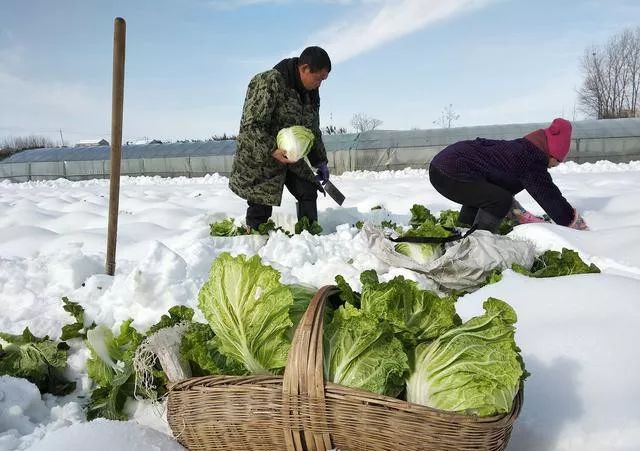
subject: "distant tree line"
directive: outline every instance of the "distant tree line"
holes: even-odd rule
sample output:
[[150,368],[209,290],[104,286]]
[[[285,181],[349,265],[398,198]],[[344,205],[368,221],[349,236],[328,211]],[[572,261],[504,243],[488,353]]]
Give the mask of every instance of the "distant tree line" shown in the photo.
[[39,148],[55,147],[57,145],[53,141],[45,137],[34,135],[22,137],[9,137],[0,141],[0,159],[5,158],[15,153],[25,150]]

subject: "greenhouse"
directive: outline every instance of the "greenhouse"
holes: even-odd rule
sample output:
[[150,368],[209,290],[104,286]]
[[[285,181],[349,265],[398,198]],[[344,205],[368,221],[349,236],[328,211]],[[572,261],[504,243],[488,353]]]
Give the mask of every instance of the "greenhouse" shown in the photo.
[[[481,137],[497,139],[512,139],[520,137],[538,128],[547,127],[548,123],[530,123],[402,131],[378,130],[361,133],[322,136],[328,152],[329,165],[333,173],[338,174],[346,171],[365,170],[376,171],[426,167],[433,156],[449,144],[459,141]],[[236,146],[235,140],[187,143],[132,145],[122,146],[122,175],[135,176],[140,175],[174,177],[179,176],[196,177],[211,173],[219,173],[226,176],[230,173]],[[110,171],[109,146],[34,149],[21,152],[0,161],[0,178],[18,182],[62,178],[77,180],[108,177]],[[571,149],[568,160],[580,163],[607,160],[614,162],[627,162],[640,159],[640,118],[574,121]]]

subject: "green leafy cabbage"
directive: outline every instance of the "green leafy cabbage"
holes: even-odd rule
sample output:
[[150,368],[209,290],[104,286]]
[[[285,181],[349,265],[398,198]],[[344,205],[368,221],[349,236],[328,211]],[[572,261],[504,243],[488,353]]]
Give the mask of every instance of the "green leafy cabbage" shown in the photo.
[[398,337],[408,346],[433,339],[461,322],[455,311],[455,298],[447,297],[441,298],[433,292],[420,289],[415,282],[398,276],[388,282],[379,283],[374,271],[367,271],[365,277],[360,278],[362,282],[361,307],[364,311],[390,323]]
[[87,362],[88,375],[93,380],[97,387],[92,393],[87,413],[87,419],[91,420],[100,417],[115,420],[126,420],[127,417],[123,410],[127,397],[134,397],[135,385],[135,378],[133,364],[134,354],[144,337],[130,324],[134,321],[130,319],[121,324],[118,336],[114,335],[110,329],[102,325],[87,331],[87,344],[91,352],[91,357]]
[[66,342],[57,342],[46,336],[41,338],[33,335],[27,327],[21,335],[14,335],[0,332],[0,375],[7,375],[20,378],[24,378],[37,385],[41,393],[51,393],[55,395],[66,395],[75,389],[75,382],[67,381],[63,374],[67,361],[69,347]]
[[459,211],[449,210],[442,210],[439,215],[439,217],[437,222],[444,227],[453,228],[459,225],[459,220],[458,222],[459,215]]
[[294,226],[295,234],[301,234],[304,230],[308,231],[311,235],[320,235],[323,229],[317,221],[310,222],[308,217],[304,216],[301,220],[297,222]]
[[63,305],[64,303],[63,309],[74,317],[75,323],[64,325],[62,328],[61,340],[69,340],[75,338],[86,338],[86,332],[96,326],[95,322],[92,322],[90,326],[85,326],[85,315],[84,308],[79,303],[71,301],[66,297],[62,297]]
[[256,256],[247,259],[243,254],[233,258],[229,253],[221,253],[213,263],[208,279],[202,287],[198,297],[200,308],[215,334],[218,341],[220,352],[242,364],[251,374],[263,374],[278,373],[285,366],[290,345],[287,336],[288,329],[293,325],[288,313],[293,303],[293,297],[290,289],[279,282],[280,276],[278,271],[269,266],[263,265],[260,258]]
[[437,221],[435,217],[428,208],[422,205],[418,204],[414,204],[410,210],[411,215],[410,224],[411,228],[417,228],[426,222],[434,225]]
[[243,234],[238,228],[235,224],[235,220],[232,218],[227,218],[210,224],[210,235],[216,237],[214,236],[223,237],[230,237],[239,235]]
[[549,250],[544,252],[541,256],[537,257],[530,271],[518,264],[514,264],[512,268],[514,271],[531,277],[535,277],[539,278],[591,273],[600,273],[600,269],[594,264],[589,265],[582,260],[577,252],[566,248],[562,248],[561,252]]
[[239,363],[219,353],[219,344],[211,327],[207,324],[194,322],[190,323],[182,338],[180,349],[180,354],[188,361],[193,376],[218,375],[242,375],[247,373],[247,370]]
[[375,316],[354,307],[350,304],[345,304],[334,312],[332,321],[325,327],[324,337],[324,371],[326,380],[350,387],[390,396],[397,396],[404,388],[404,376],[408,368],[408,358],[400,341],[394,337],[393,331],[388,323],[379,321]]
[[360,307],[360,294],[353,291],[351,287],[346,281],[342,275],[337,275],[335,278],[336,285],[338,289],[338,293],[340,300],[344,303],[348,303],[358,308]]
[[407,401],[439,409],[483,416],[489,416],[510,411],[524,373],[523,363],[514,340],[514,324],[517,320],[515,311],[503,301],[490,297],[484,304],[485,314],[471,319],[459,326],[449,330],[431,342],[418,345],[415,350],[412,373],[407,381]]
[[[451,235],[451,232],[445,229],[430,212],[428,208],[415,203],[411,209],[410,229],[403,233],[401,237],[447,237]],[[444,254],[444,246],[439,243],[430,244],[428,243],[418,243],[402,242],[395,245],[395,251],[410,258],[420,264],[428,264],[440,257]]]
[[312,131],[303,126],[297,125],[281,129],[277,135],[276,140],[278,148],[285,151],[287,159],[295,162],[305,157],[309,152],[314,142],[315,137]]

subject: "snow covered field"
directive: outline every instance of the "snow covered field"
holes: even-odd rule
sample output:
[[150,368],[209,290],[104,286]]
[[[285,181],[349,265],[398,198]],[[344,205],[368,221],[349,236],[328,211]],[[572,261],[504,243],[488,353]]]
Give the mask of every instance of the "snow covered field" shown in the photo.
[[[126,318],[134,318],[133,325],[143,331],[176,303],[196,307],[197,292],[206,279],[212,260],[222,251],[260,255],[264,261],[280,271],[284,283],[301,282],[318,286],[332,283],[339,273],[357,290],[361,271],[374,268],[384,281],[401,274],[420,283],[423,277],[405,269],[388,267],[370,252],[359,231],[351,225],[359,220],[408,222],[410,208],[415,202],[429,207],[433,212],[456,207],[433,190],[424,169],[393,172],[357,172],[331,178],[348,198],[341,208],[325,197],[318,201],[324,236],[272,234],[266,243],[264,237],[210,238],[209,223],[229,216],[243,218],[246,204],[229,191],[226,178],[215,175],[197,179],[122,178],[116,276],[104,275],[109,182],[101,180],[71,182],[64,180],[15,184],[0,181],[0,331],[19,334],[27,325],[35,335],[59,336],[61,326],[73,320],[62,308],[62,295],[83,305],[90,320],[116,328]],[[601,163],[578,165],[567,162],[551,172],[568,200],[582,213],[591,230],[582,232],[548,224],[519,225],[511,234],[532,240],[540,251],[565,247],[577,250],[585,261],[597,264],[603,273],[536,280],[506,270],[502,281],[460,298],[457,308],[463,319],[482,312],[481,304],[489,295],[508,301],[519,314],[516,337],[530,375],[525,384],[525,406],[514,428],[510,451],[557,450],[640,450],[640,388],[637,382],[640,366],[636,347],[640,339],[640,162],[624,164]],[[82,406],[90,386],[85,366],[88,351],[78,344],[72,350],[68,375],[78,381],[76,393],[65,397],[40,396],[35,386],[23,380],[0,376],[0,450],[84,450],[90,441],[94,450],[131,449],[182,450],[171,437],[161,408],[137,401],[127,405],[135,420],[126,424],[102,420],[86,423]],[[295,203],[287,192],[282,207],[275,209],[274,222],[292,229],[295,219]],[[525,192],[517,198],[534,213],[543,212]]]

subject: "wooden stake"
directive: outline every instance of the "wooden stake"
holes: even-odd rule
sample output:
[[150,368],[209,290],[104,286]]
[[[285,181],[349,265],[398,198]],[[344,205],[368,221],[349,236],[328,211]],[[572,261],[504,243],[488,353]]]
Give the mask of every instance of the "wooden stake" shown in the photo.
[[123,112],[125,56],[126,24],[124,18],[116,17],[114,21],[113,73],[112,90],[112,113],[111,136],[111,152],[110,159],[111,163],[110,178],[109,210],[106,265],[106,273],[113,276],[115,272],[115,262],[117,235],[121,162],[121,155]]

